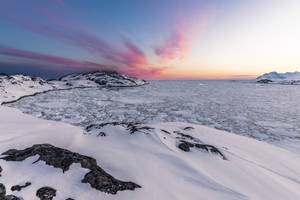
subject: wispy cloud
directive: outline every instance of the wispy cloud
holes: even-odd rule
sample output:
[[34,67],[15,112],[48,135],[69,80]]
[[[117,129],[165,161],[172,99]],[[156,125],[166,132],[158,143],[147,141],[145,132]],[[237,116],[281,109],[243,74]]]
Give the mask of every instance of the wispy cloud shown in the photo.
[[189,46],[189,40],[186,35],[185,32],[178,28],[170,34],[169,38],[168,38],[164,41],[162,45],[155,47],[154,46],[154,51],[157,56],[162,60],[160,61],[165,61],[173,59],[177,57],[183,57],[183,55],[188,48]]
[[47,63],[60,64],[67,66],[70,66],[83,67],[83,65],[82,63],[71,59],[63,58],[62,57],[46,55],[23,50],[0,46],[0,55],[12,56],[17,57],[25,58],[33,60],[47,62]]
[[201,35],[207,26],[212,20],[216,14],[216,10],[211,8],[205,8],[200,14],[198,18],[195,23],[191,26],[192,28],[189,34],[187,33],[187,29],[185,21],[185,18],[181,16],[177,22],[176,26],[166,39],[159,45],[155,46],[153,49],[155,53],[160,59],[161,62],[164,63],[173,59],[180,58],[184,58],[188,51],[192,47],[193,41]]
[[[36,5],[32,7],[30,12],[34,17],[41,18],[41,20],[31,20],[25,17],[24,19],[18,12],[1,13],[5,18],[11,22],[16,24],[32,32],[37,33],[52,38],[65,42],[71,45],[98,55],[103,58],[113,63],[117,66],[112,69],[124,72],[128,74],[133,74],[139,76],[144,76],[155,75],[163,70],[155,68],[150,65],[144,52],[127,37],[120,35],[122,43],[125,49],[121,50],[110,45],[108,41],[97,35],[97,36],[87,31],[88,29],[79,23],[73,24],[74,19],[70,20],[65,16],[61,14],[65,10],[69,9],[65,3],[62,4],[61,1],[55,1],[60,3],[57,9],[51,9],[51,5],[48,10],[43,7]],[[62,64],[75,67],[87,68],[91,67],[100,68],[104,67],[100,64],[96,63],[92,66],[90,66],[91,62],[80,62],[69,59],[30,52],[20,50],[1,47],[1,54],[9,55],[45,61],[49,63]]]

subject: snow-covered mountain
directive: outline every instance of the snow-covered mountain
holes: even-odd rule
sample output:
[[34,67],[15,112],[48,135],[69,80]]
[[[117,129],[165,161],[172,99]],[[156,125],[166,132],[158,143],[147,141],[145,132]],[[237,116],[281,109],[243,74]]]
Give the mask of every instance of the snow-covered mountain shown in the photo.
[[257,82],[262,83],[269,83],[286,84],[292,84],[290,85],[296,84],[300,84],[300,72],[289,72],[283,73],[271,72],[262,75],[256,78]]
[[[19,198],[30,199],[58,199],[74,199],[78,200],[95,199],[108,199],[179,200],[186,199],[190,200],[207,199],[237,200],[246,199],[260,200],[271,199],[288,199],[295,200],[300,198],[300,159],[298,155],[270,144],[230,133],[194,124],[170,122],[144,125],[140,124],[129,124],[116,122],[90,125],[85,130],[66,124],[39,119],[26,115],[15,109],[0,106],[0,128],[1,132],[0,145],[0,153],[4,153],[0,162],[0,197],[12,195]],[[5,187],[6,193],[1,192]]]
[[15,100],[23,96],[36,94],[37,93],[53,90],[70,89],[80,87],[129,87],[140,86],[146,84],[146,81],[133,77],[126,75],[120,74],[116,72],[112,71],[94,71],[92,72],[88,72],[72,74],[67,75],[62,77],[57,80],[51,80],[47,81],[42,79],[38,77],[32,77],[24,75],[12,75],[0,74],[0,104],[4,102],[9,101]]

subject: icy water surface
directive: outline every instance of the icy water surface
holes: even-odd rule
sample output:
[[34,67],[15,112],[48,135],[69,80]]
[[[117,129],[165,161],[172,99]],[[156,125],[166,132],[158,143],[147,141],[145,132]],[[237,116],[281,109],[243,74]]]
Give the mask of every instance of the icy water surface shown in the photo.
[[20,109],[24,112],[41,118],[65,122],[80,126],[84,126],[94,123],[117,121],[125,121],[146,123],[178,121],[195,123],[205,125],[270,142],[275,142],[284,139],[300,140],[300,86],[286,85],[262,85],[244,81],[205,81],[201,80],[177,81],[150,81],[150,84],[141,87],[116,89],[103,89],[99,90],[93,89],[75,89],[67,91],[54,91],[32,97],[25,98],[15,103],[8,105]]

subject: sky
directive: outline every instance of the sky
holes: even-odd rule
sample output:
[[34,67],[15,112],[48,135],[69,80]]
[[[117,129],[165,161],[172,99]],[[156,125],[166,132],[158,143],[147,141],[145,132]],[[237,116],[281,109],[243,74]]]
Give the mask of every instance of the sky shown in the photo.
[[88,0],[84,1],[70,0],[0,0],[0,72],[9,74],[20,73],[48,78],[55,78],[64,74],[83,71],[104,70],[112,70],[138,77],[153,79],[193,78],[252,78],[271,71],[283,72],[292,71],[300,71],[300,0],[148,0]]

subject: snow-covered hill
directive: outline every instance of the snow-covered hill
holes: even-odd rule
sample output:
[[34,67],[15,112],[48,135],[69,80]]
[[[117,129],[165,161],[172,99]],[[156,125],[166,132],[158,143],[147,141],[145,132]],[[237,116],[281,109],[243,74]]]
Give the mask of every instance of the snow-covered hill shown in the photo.
[[0,76],[0,104],[5,101],[9,101],[17,99],[21,97],[21,96],[28,95],[49,90],[51,90],[55,89],[55,85],[51,84],[46,81],[42,79],[37,77],[33,77],[22,75],[13,75],[11,76],[3,74],[1,75]]
[[290,85],[299,84],[300,86],[300,72],[289,72],[283,73],[271,72],[269,73],[263,74],[263,75],[256,78],[257,82],[262,83],[269,83],[286,84],[292,84]]
[[126,75],[120,74],[116,72],[106,71],[96,71],[92,72],[88,72],[72,74],[64,76],[57,80],[53,80],[47,81],[42,79],[38,77],[32,77],[24,75],[10,75],[0,74],[0,104],[4,102],[15,100],[23,96],[30,95],[51,90],[68,89],[80,87],[129,87],[138,86],[146,84],[146,81],[133,77]]
[[137,78],[122,74],[120,74],[114,71],[94,71],[92,72],[80,73],[76,73],[64,76],[59,79],[61,81],[68,83],[68,85],[77,86],[97,86],[116,87],[127,87],[138,86],[146,84],[146,81]]
[[[193,124],[181,123],[162,123],[146,125],[117,123],[96,124],[89,126],[85,130],[66,124],[38,119],[24,114],[15,109],[0,106],[0,153],[6,152],[0,161],[0,165],[2,169],[0,181],[6,189],[6,195],[13,195],[27,199],[38,199],[36,195],[42,196],[47,194],[55,199],[65,199],[70,198],[78,200],[93,199],[144,199],[179,200],[186,199],[190,200],[207,199],[239,200],[244,199],[262,200],[269,199],[288,199],[293,200],[300,199],[300,157],[288,151],[272,145],[249,138]],[[21,187],[21,192],[15,189]]]

